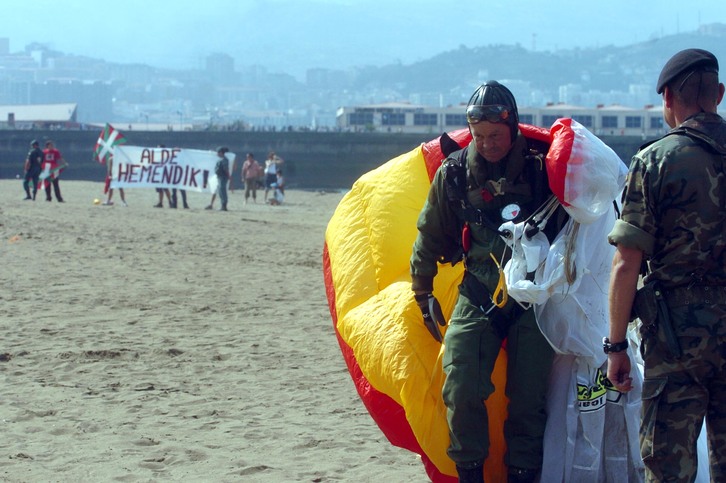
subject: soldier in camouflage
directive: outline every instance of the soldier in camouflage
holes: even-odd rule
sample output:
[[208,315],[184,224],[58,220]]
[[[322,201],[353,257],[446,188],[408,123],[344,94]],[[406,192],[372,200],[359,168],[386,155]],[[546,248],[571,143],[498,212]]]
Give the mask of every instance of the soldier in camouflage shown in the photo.
[[[657,92],[663,96],[664,118],[672,130],[662,138],[642,147],[632,160],[623,197],[622,213],[608,238],[617,248],[613,262],[610,286],[610,332],[603,345],[608,357],[608,377],[617,389],[624,392],[632,389],[626,334],[643,260],[647,261],[644,282],[646,286],[657,282],[662,300],[653,330],[640,332],[643,337],[641,349],[645,364],[641,429],[641,451],[648,481],[694,481],[697,469],[697,440],[705,418],[708,436],[711,481],[726,481],[726,250],[726,122],[716,112],[726,90],[718,78],[718,61],[710,52],[698,49],[687,49],[676,54],[666,63],[658,80]],[[678,346],[675,351],[668,340],[669,331]]]

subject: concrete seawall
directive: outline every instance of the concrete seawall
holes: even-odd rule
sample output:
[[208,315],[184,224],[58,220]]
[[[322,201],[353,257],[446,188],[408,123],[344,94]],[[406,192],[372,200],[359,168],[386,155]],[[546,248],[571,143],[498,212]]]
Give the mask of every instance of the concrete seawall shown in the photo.
[[[269,151],[274,151],[286,160],[285,175],[289,186],[302,189],[321,189],[325,190],[349,188],[361,175],[439,135],[439,134],[348,133],[300,132],[157,132],[123,131],[129,145],[154,146],[161,144],[171,147],[214,150],[217,146],[225,145],[238,155],[238,161],[243,161],[245,152],[252,152],[257,160],[263,163]],[[24,131],[0,130],[0,179],[11,179],[23,175],[23,163],[29,148],[30,140],[37,139],[42,143],[47,139],[52,139],[70,165],[63,174],[64,179],[96,181],[102,182],[105,176],[105,168],[93,160],[93,151],[100,131]],[[601,138],[627,163],[643,141],[636,137],[611,136]]]

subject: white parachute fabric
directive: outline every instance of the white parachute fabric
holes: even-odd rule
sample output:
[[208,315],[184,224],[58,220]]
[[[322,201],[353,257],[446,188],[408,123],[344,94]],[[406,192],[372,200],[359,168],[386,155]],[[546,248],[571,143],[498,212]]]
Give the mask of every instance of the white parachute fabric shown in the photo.
[[[544,462],[541,481],[625,481],[636,482],[643,481],[643,465],[639,453],[638,439],[642,377],[640,372],[633,374],[635,389],[624,395],[612,389],[606,381],[606,357],[602,350],[602,336],[608,333],[608,286],[614,247],[608,244],[607,237],[617,217],[611,199],[610,210],[591,223],[582,225],[571,218],[563,228],[550,246],[541,232],[529,239],[524,233],[524,226],[508,223],[499,228],[515,235],[507,240],[513,251],[512,259],[504,266],[509,295],[524,304],[533,304],[539,327],[556,352],[548,396],[548,418],[544,442]],[[537,266],[532,280],[525,279],[532,266]]]
[[634,375],[634,389],[626,394],[619,393],[605,383],[605,365],[599,369],[588,365],[582,357],[558,354],[554,360],[548,395],[548,420],[544,437],[544,463],[540,482],[572,482],[577,481],[618,483],[622,481],[643,482],[643,464],[640,456],[638,438],[642,381],[639,373]]
[[611,202],[611,209],[596,221],[586,225],[580,225],[571,218],[557,236],[549,249],[546,260],[535,273],[534,282],[535,287],[546,287],[549,294],[548,298],[535,306],[535,313],[541,330],[557,353],[575,355],[587,358],[588,365],[599,368],[607,359],[602,349],[602,337],[608,333],[608,287],[612,260],[615,249],[607,241],[607,235],[611,231],[616,219],[615,211]]
[[586,224],[591,223],[607,212],[622,189],[627,171],[624,164],[613,150],[578,122],[571,119],[558,119],[549,130],[553,139],[552,146],[546,157],[546,164],[552,190],[570,216],[580,223]]
[[614,391],[606,380],[606,357],[602,350],[602,337],[608,333],[608,287],[614,249],[606,239],[616,220],[615,202],[624,186],[626,168],[614,152],[575,121],[560,119],[552,126],[553,142],[547,158],[547,169],[553,193],[571,217],[551,244],[540,232],[528,238],[525,224],[505,224],[499,229],[513,234],[506,240],[512,251],[512,258],[504,267],[509,295],[524,305],[533,304],[539,327],[556,352],[548,397],[548,418],[544,442],[544,462],[541,481],[563,482],[570,481],[643,481],[643,464],[639,454],[639,424],[642,375],[634,374],[634,390],[627,394]]
[[512,235],[503,239],[512,251],[512,257],[506,262],[503,270],[507,284],[507,293],[521,304],[542,304],[550,297],[549,287],[545,285],[538,285],[527,278],[527,274],[534,272],[546,260],[550,246],[546,236],[539,230],[536,235],[529,237],[524,235],[525,225],[524,221],[516,224],[510,221],[500,226],[499,231],[511,234]]

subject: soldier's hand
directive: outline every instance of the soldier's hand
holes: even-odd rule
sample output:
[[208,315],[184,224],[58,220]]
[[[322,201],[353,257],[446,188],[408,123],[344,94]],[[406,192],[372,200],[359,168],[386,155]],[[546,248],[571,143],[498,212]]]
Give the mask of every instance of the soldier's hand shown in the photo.
[[633,379],[630,377],[631,365],[630,358],[627,351],[622,351],[608,354],[608,359],[607,376],[610,381],[617,390],[624,393],[633,389],[632,383]]
[[437,341],[441,343],[443,339],[439,326],[446,326],[446,321],[439,303],[432,293],[428,292],[423,294],[415,295],[415,300],[421,311],[423,316],[423,320],[426,327],[431,334]]

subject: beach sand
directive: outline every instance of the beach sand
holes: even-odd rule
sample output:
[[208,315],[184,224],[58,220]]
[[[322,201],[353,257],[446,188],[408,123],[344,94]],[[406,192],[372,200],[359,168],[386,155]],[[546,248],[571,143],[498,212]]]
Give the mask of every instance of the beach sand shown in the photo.
[[322,273],[322,252],[326,225],[343,194],[288,191],[285,205],[243,204],[243,191],[230,194],[229,212],[203,210],[212,195],[189,192],[190,210],[155,209],[157,195],[153,189],[126,190],[129,207],[93,205],[93,198],[103,199],[101,182],[60,181],[65,203],[46,202],[42,193],[35,202],[23,200],[21,180],[1,180],[0,185],[1,282],[0,325],[3,335],[0,349],[0,480],[14,482],[187,481],[304,482],[428,482],[424,469],[417,455],[391,445],[372,420],[356,393],[336,340],[326,299]]

